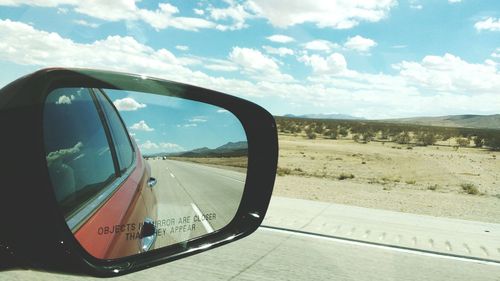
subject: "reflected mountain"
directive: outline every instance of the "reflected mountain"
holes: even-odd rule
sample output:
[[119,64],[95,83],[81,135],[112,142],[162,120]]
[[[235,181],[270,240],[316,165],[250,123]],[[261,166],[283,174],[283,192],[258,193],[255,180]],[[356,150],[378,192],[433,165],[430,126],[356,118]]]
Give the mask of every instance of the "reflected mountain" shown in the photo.
[[238,142],[229,142],[223,145],[213,149],[206,147],[197,148],[189,151],[169,153],[164,152],[152,154],[145,155],[145,157],[189,157],[193,158],[212,157],[233,157],[248,156],[248,145],[246,141],[240,141]]

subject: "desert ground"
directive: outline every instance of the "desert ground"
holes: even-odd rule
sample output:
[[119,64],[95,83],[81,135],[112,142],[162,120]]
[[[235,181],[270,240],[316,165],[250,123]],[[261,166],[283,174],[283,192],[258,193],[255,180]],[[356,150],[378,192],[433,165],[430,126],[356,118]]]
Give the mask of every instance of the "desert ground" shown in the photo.
[[248,159],[245,155],[241,157],[168,157],[168,159],[173,160],[180,161],[189,162],[225,169],[236,171],[243,173],[246,173],[248,161]]
[[345,204],[364,207],[471,220],[500,223],[500,152],[479,148],[446,146],[447,142],[429,146],[414,146],[400,145],[393,142],[377,142],[359,143],[349,139],[308,139],[304,134],[279,134],[280,151],[277,177],[273,195]]

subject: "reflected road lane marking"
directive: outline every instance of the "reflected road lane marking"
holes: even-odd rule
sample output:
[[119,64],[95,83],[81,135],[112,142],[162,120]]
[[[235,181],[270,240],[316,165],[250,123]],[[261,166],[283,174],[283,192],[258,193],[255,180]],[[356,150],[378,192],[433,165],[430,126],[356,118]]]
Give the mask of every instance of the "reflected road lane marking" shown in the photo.
[[[208,222],[207,220],[202,220],[201,222],[208,233],[212,233],[214,230]],[[198,208],[196,204],[192,203],[191,204],[192,208],[197,215],[200,219],[200,221],[202,217],[203,219],[203,215],[199,208]]]

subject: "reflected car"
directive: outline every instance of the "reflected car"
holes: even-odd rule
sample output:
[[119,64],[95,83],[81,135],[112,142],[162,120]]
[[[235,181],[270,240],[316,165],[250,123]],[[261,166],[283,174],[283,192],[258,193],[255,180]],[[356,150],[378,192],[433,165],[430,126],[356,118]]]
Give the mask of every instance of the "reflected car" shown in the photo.
[[56,198],[69,227],[79,242],[92,256],[103,259],[128,256],[153,249],[156,240],[154,222],[157,218],[157,201],[154,190],[157,181],[151,175],[151,169],[148,162],[144,160],[136,143],[130,136],[118,111],[104,91],[100,89],[78,88],[64,88],[55,90],[49,94],[45,102],[43,126],[46,157],[50,177]]

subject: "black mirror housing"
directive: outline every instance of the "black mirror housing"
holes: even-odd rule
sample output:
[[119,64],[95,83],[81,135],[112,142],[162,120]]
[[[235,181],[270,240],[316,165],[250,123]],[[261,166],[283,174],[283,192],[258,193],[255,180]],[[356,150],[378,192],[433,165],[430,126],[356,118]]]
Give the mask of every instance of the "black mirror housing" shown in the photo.
[[[273,116],[259,106],[245,100],[218,92],[193,86],[137,75],[95,70],[51,68],[38,71],[17,80],[0,90],[0,126],[3,136],[0,140],[0,169],[1,173],[0,220],[3,226],[0,232],[0,270],[21,268],[100,277],[110,277],[126,274],[196,254],[240,239],[250,234],[258,228],[264,219],[271,196],[277,167],[278,146],[276,125]],[[182,98],[209,104],[228,110],[238,118],[244,128],[248,141],[248,160],[247,177],[240,205],[233,220],[226,226],[209,234],[177,244],[128,257],[110,260],[96,258],[85,251],[72,234],[58,205],[51,184],[44,151],[42,122],[44,100],[51,91],[63,87],[104,88],[143,92]]]

